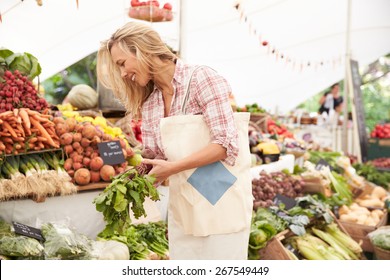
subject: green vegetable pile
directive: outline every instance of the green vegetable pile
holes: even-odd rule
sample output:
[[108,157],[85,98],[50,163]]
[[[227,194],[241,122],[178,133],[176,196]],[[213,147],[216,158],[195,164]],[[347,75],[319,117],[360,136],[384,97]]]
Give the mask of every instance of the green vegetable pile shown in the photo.
[[265,247],[268,241],[269,240],[278,233],[285,229],[286,229],[287,223],[266,208],[258,208],[252,217],[252,221],[249,240],[248,257],[249,260],[255,260],[260,259],[259,250],[264,247]]
[[135,218],[137,219],[142,216],[147,216],[143,204],[146,197],[150,197],[154,201],[159,200],[159,193],[153,185],[155,178],[149,175],[139,175],[136,169],[129,169],[129,170],[113,178],[113,180],[108,187],[93,200],[96,205],[96,210],[103,213],[104,219],[107,223],[105,229],[97,235],[102,238],[109,238],[115,235],[124,235],[126,230],[130,227],[131,221],[129,214],[129,205]]
[[321,223],[317,222],[317,223],[307,228],[307,232],[305,234],[298,236],[292,236],[283,240],[283,244],[288,251],[290,256],[294,259],[319,260],[355,260],[360,259],[362,249],[359,244],[346,234],[334,223]]
[[8,49],[0,48],[0,82],[5,71],[8,70],[12,71],[18,70],[22,75],[27,76],[29,80],[32,80],[41,73],[41,67],[38,62],[37,58],[30,54],[25,52],[23,54],[19,53],[15,53]]
[[353,164],[353,166],[356,170],[357,174],[364,177],[369,181],[375,184],[383,187],[388,190],[390,190],[390,172],[386,172],[384,171],[382,172],[377,170],[375,166],[369,163],[355,163],[357,164]]
[[38,240],[29,237],[16,235],[12,230],[12,226],[6,222],[0,219],[0,255],[8,257],[24,259],[43,259],[44,248]]
[[385,250],[389,250],[390,252],[390,226],[383,226],[381,227],[380,227],[374,231],[368,234],[369,237],[371,242],[373,245]]
[[145,260],[150,259],[154,260],[163,259],[169,259],[169,248],[168,241],[166,237],[167,229],[167,224],[161,221],[159,222],[150,222],[146,224],[131,225],[124,231],[122,235],[116,234],[109,237],[103,239],[110,240],[115,240],[123,243],[127,245],[129,249],[130,255],[130,260]]
[[41,230],[45,241],[44,243],[45,259],[60,260],[86,260],[91,259],[90,253],[92,249],[91,244],[91,240],[87,238],[87,237],[72,230],[66,226],[51,223],[47,223],[42,225]]

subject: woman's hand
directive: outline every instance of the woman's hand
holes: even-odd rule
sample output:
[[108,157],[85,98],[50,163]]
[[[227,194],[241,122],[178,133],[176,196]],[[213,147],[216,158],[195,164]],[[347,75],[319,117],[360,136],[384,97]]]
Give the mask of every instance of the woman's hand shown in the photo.
[[149,174],[155,176],[156,180],[156,184],[160,184],[170,176],[174,174],[174,167],[172,162],[169,162],[165,160],[155,159],[144,159],[143,158],[142,163],[153,165],[153,167],[150,171]]

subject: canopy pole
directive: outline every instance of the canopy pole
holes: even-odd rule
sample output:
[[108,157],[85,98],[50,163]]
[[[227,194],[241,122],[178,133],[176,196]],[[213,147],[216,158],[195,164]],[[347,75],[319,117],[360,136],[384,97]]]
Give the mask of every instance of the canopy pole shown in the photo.
[[350,36],[351,14],[351,0],[347,0],[347,16],[346,39],[346,45],[345,64],[345,68],[344,91],[344,100],[343,113],[342,136],[342,150],[344,154],[348,153],[348,114],[349,96],[352,95],[348,93],[353,89],[349,86],[350,68],[351,51],[350,48]]
[[179,39],[178,54],[181,59],[185,61],[187,57],[186,46],[187,45],[186,40],[187,19],[186,14],[186,0],[180,0],[180,10],[179,31]]

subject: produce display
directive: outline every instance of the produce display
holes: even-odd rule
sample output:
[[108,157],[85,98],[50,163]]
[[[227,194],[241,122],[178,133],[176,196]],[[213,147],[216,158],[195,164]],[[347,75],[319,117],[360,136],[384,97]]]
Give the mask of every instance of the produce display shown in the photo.
[[242,107],[238,107],[236,108],[237,112],[242,112],[259,113],[266,113],[266,110],[260,107],[257,103],[252,103],[254,104],[246,104],[246,105]]
[[123,138],[116,137],[114,138],[110,135],[103,132],[100,125],[95,125],[91,122],[86,121],[82,122],[78,122],[76,118],[70,117],[65,119],[61,117],[56,117],[52,120],[55,124],[55,130],[60,140],[61,147],[63,147],[66,159],[64,163],[64,168],[74,180],[77,185],[86,185],[92,182],[106,181],[110,182],[113,176],[122,172],[127,168],[127,161],[121,164],[117,164],[113,166],[109,165],[105,165],[103,160],[100,156],[98,144],[104,141],[118,140],[120,143],[125,160],[131,158],[134,153]]
[[316,223],[318,224],[311,225],[306,228],[306,234],[299,236],[292,236],[283,240],[283,244],[286,249],[292,253],[288,254],[294,259],[319,260],[356,260],[361,259],[362,247],[347,234],[342,231],[337,224],[333,223],[328,224],[326,223]]
[[376,124],[370,135],[373,138],[390,138],[390,123],[387,123],[383,124]]
[[131,4],[128,14],[129,17],[134,18],[140,20],[144,20],[154,22],[171,21],[173,18],[172,9],[172,5],[168,2],[161,7],[159,1],[145,1],[131,0],[130,4]]
[[340,221],[346,222],[350,222],[365,225],[372,226],[376,226],[385,213],[382,209],[377,209],[369,210],[369,208],[362,206],[357,203],[352,203],[350,206],[344,205],[339,209],[339,217]]
[[294,137],[293,133],[288,130],[285,125],[279,123],[275,121],[271,118],[268,118],[267,121],[267,130],[270,135],[275,135],[276,137],[287,138],[294,138]]
[[371,241],[374,246],[384,250],[383,254],[386,258],[379,258],[382,259],[390,259],[390,226],[383,226],[368,234]]
[[58,156],[53,152],[48,152],[44,153],[7,157],[1,162],[0,183],[0,201],[11,199],[27,197],[32,197],[39,202],[48,196],[73,194],[77,192],[76,186],[71,181],[70,176],[66,173],[61,164]]
[[252,191],[254,198],[253,210],[256,210],[260,207],[268,207],[274,204],[273,200],[277,194],[280,194],[289,197],[294,198],[303,194],[302,183],[300,179],[288,174],[281,172],[275,172],[269,173],[262,171],[259,179],[252,179]]
[[367,180],[379,186],[381,186],[387,189],[388,190],[390,190],[390,172],[382,171],[378,171],[376,167],[374,166],[372,162],[368,162],[366,163],[357,163],[353,164],[353,166],[356,170],[357,174],[364,177]]
[[54,128],[55,124],[53,123],[51,115],[44,114],[25,108],[20,108],[0,113],[0,154],[18,154],[30,151],[37,151],[54,148],[59,148],[60,144],[59,137],[57,136]]
[[390,169],[390,158],[386,157],[387,158],[383,157],[380,157],[382,158],[377,158],[373,160],[370,161],[372,165],[373,165],[378,168],[381,168]]

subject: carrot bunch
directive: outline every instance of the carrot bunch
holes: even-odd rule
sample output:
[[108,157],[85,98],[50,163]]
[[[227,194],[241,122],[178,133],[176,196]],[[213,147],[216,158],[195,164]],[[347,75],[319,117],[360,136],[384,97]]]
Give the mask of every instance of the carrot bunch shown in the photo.
[[52,116],[47,114],[42,114],[36,111],[31,110],[27,108],[21,108],[0,113],[0,154],[18,154],[33,150],[36,151],[53,148],[59,148],[59,138],[55,132],[55,125],[52,121]]

